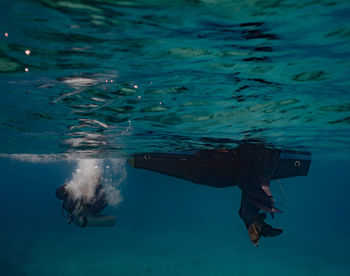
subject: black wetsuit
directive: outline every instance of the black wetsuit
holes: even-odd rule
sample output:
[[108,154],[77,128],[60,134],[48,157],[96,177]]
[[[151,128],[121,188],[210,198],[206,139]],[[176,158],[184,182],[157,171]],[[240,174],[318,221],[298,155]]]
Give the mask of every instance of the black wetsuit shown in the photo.
[[195,183],[207,185],[214,187],[221,188],[233,186],[238,186],[242,191],[242,199],[239,214],[247,227],[252,223],[259,213],[260,209],[272,213],[280,211],[274,207],[274,202],[269,188],[270,180],[280,178],[301,175],[306,175],[311,161],[309,160],[298,161],[298,166],[294,168],[294,159],[286,158],[281,161],[281,152],[287,152],[272,147],[268,147],[261,143],[243,143],[234,149],[210,150],[199,150],[177,153],[150,153],[136,154],[133,156],[132,165],[136,168],[140,168],[150,170],[191,181]]

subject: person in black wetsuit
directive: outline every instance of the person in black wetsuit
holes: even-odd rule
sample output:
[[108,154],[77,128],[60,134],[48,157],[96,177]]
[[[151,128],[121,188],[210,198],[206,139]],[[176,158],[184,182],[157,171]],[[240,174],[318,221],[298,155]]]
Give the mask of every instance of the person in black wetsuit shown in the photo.
[[282,233],[282,229],[274,228],[265,222],[267,215],[263,211],[273,214],[281,211],[274,207],[274,201],[270,189],[270,180],[275,179],[297,176],[306,176],[308,172],[311,161],[311,155],[307,152],[286,151],[266,146],[262,143],[256,142],[241,142],[239,146],[233,149],[203,150],[196,150],[178,153],[149,153],[135,154],[128,161],[133,167],[150,170],[164,174],[188,180],[198,184],[203,184],[218,188],[228,187],[237,185],[242,191],[241,207],[239,213],[247,228],[251,242],[257,247],[260,237],[273,237]]
[[[101,184],[98,184],[95,189],[94,196],[90,199],[85,201],[83,197],[76,199],[69,193],[69,191],[66,184],[61,186],[56,189],[56,197],[61,200],[63,200],[62,209],[62,213],[66,211],[68,215],[64,215],[68,220],[68,224],[73,222],[77,225],[81,227],[92,226],[110,226],[114,225],[114,216],[100,216],[99,214],[102,210],[106,208],[107,204],[106,195]],[[107,222],[107,218],[113,220]]]

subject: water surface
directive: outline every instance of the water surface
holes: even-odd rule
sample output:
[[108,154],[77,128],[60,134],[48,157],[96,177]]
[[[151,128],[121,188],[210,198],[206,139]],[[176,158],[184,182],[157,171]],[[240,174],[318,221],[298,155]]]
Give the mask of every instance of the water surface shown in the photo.
[[[0,130],[4,137],[0,153],[62,153],[72,150],[117,155],[148,149],[157,149],[160,142],[164,150],[170,151],[193,147],[209,147],[200,138],[229,138],[228,144],[241,139],[256,138],[285,147],[306,147],[316,152],[336,151],[340,154],[349,151],[349,48],[350,32],[348,18],[350,7],[347,1],[182,1],[176,3],[164,1],[4,1],[1,23],[1,118]],[[30,49],[30,56],[24,53]]]

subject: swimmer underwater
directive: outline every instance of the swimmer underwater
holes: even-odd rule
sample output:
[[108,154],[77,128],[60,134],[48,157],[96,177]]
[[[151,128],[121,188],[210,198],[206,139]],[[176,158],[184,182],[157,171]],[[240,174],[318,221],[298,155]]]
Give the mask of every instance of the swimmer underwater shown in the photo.
[[[144,169],[187,180],[196,183],[218,188],[237,186],[242,190],[241,205],[239,211],[239,215],[247,228],[250,240],[257,247],[261,237],[274,237],[280,235],[284,230],[275,228],[265,222],[268,212],[273,216],[281,211],[274,206],[275,201],[270,190],[270,180],[300,176],[307,176],[311,162],[311,156],[310,152],[283,150],[264,145],[260,142],[241,142],[235,149],[224,149],[194,150],[177,153],[147,153],[135,154],[127,161],[132,167]],[[56,191],[56,197],[62,201],[62,215],[68,219],[68,223],[75,223],[78,227],[95,226],[115,226],[115,217],[108,215],[100,215],[101,211],[107,206],[106,193],[101,184],[101,178],[97,177],[94,187],[93,196],[87,199],[83,194],[77,198],[70,190],[67,184],[60,186]]]
[[280,235],[284,230],[272,227],[264,221],[267,217],[266,212],[271,214],[272,217],[281,211],[274,206],[275,201],[270,190],[270,181],[273,180],[297,176],[307,176],[311,162],[311,154],[307,152],[282,150],[266,146],[262,143],[258,142],[241,142],[236,148],[232,149],[194,150],[178,153],[148,153],[136,154],[127,161],[135,168],[144,169],[187,180],[196,183],[218,188],[237,186],[242,190],[241,204],[239,215],[247,228],[250,240],[257,247],[261,237],[274,237]]

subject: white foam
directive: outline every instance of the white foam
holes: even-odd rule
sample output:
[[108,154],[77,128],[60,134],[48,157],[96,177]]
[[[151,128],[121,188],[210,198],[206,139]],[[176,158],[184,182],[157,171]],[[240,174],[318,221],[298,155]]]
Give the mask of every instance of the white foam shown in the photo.
[[103,171],[102,167],[103,161],[98,159],[80,159],[78,161],[77,168],[73,174],[72,178],[65,187],[70,196],[76,200],[81,198],[85,202],[89,202],[95,195],[95,191],[97,186],[101,183],[101,179]]
[[74,199],[83,199],[84,202],[89,202],[95,195],[96,188],[101,182],[102,186],[102,190],[106,196],[107,204],[114,206],[118,206],[123,200],[120,188],[122,183],[126,180],[127,175],[126,168],[126,159],[111,159],[105,160],[88,158],[83,160],[83,156],[77,157],[77,155],[69,154],[0,154],[0,157],[10,158],[24,162],[37,163],[50,163],[64,160],[67,161],[77,162],[77,165],[73,172],[70,180],[66,184],[67,191],[69,192]]
[[[107,203],[110,205],[115,206],[119,205],[123,200],[120,188],[120,185],[126,180],[126,170],[125,166],[126,162],[124,159],[113,159],[109,160],[93,159],[80,159],[77,163],[77,167],[73,174],[71,179],[67,184],[66,188],[69,194],[75,199],[83,200],[85,202],[90,202],[96,195],[96,187],[102,183],[102,191],[106,196]],[[108,169],[104,173],[104,167],[108,168],[112,167],[112,170]],[[111,166],[105,166],[104,163],[111,163]]]
[[97,81],[93,79],[80,77],[69,77],[71,78],[67,78],[63,79],[63,82],[74,87],[80,87],[89,86],[95,84]]

